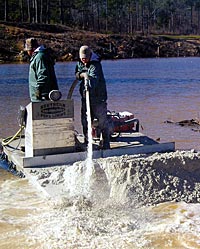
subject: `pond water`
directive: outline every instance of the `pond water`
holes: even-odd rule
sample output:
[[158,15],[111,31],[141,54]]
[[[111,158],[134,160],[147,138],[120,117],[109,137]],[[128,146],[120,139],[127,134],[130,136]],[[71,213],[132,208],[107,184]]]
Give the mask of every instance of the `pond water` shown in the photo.
[[[167,202],[155,206],[136,208],[104,203],[101,207],[90,209],[89,203],[78,203],[71,199],[72,205],[67,202],[57,203],[48,199],[26,179],[19,179],[0,169],[0,249],[15,249],[19,248],[28,249],[42,248],[49,249],[86,248],[173,248],[200,248],[199,233],[199,218],[200,204],[175,203]],[[140,121],[142,133],[162,142],[174,141],[178,150],[200,150],[200,135],[199,130],[165,123],[166,120],[180,121],[187,119],[200,119],[200,69],[200,58],[169,58],[163,59],[155,58],[153,59],[141,59],[102,61],[105,77],[107,82],[108,98],[108,109],[115,112],[126,111],[132,112]],[[0,138],[4,138],[15,134],[19,127],[17,119],[20,105],[25,106],[29,103],[28,86],[28,64],[1,64],[0,69]],[[59,86],[64,99],[65,98],[74,79],[75,62],[57,63],[55,68]],[[73,96],[75,107],[75,128],[81,133],[80,116],[80,99],[78,87],[74,91]]]

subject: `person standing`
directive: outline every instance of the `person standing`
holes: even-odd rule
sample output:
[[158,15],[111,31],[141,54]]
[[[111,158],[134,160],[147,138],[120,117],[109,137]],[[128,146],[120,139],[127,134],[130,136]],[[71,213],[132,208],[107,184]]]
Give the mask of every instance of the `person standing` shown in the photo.
[[103,72],[102,67],[99,56],[95,53],[86,45],[80,47],[79,54],[79,60],[76,65],[75,69],[75,73],[76,77],[80,82],[80,91],[82,104],[81,109],[81,120],[83,129],[83,133],[85,137],[85,142],[87,145],[87,133],[88,129],[87,124],[87,115],[85,90],[85,82],[88,82],[88,85],[90,101],[91,121],[92,121],[96,118],[98,121],[98,127],[102,133],[103,143],[103,149],[110,149],[110,141],[109,124],[107,116],[107,94],[106,83]]
[[29,92],[30,98],[32,102],[38,102],[46,100],[49,100],[49,93],[53,90],[58,90],[58,86],[55,72],[54,67],[54,61],[50,54],[50,53],[47,48],[43,45],[39,46],[37,39],[33,38],[26,39],[24,51],[28,51],[27,52],[30,57],[29,78]]

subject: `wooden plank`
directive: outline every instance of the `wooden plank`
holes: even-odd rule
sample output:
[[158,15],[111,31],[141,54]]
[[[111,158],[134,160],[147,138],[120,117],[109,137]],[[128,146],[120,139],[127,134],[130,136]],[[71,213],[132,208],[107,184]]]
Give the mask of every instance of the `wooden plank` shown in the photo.
[[126,146],[119,148],[108,150],[104,150],[103,153],[102,157],[104,158],[107,157],[118,156],[125,155],[142,154],[146,154],[158,152],[170,152],[175,151],[175,144],[174,142],[170,142],[168,143],[159,143],[148,145],[130,146]]
[[[55,165],[68,165],[73,163],[77,161],[81,161],[87,158],[87,151],[81,152],[74,152],[58,154],[48,155],[47,154],[27,157],[28,156],[24,157],[24,153],[19,149],[15,150],[13,149],[19,144],[19,140],[14,140],[9,146],[5,146],[4,149],[5,152],[8,156],[10,161],[13,161],[16,165],[18,169],[25,167],[39,167]],[[109,150],[101,150],[93,151],[93,158],[104,158],[109,157],[126,155],[141,154],[146,154],[158,152],[159,153],[175,151],[175,142],[163,143],[156,143],[152,144],[152,140],[148,141],[144,135],[137,133],[139,134],[134,134],[133,138],[141,138],[145,137],[146,144],[140,144],[132,142],[126,146],[120,143],[118,148],[113,148]],[[22,142],[24,142],[23,140],[22,138]]]
[[[71,165],[76,162],[86,160],[87,156],[87,152],[75,152],[73,153],[68,153],[57,155],[52,155],[40,156],[29,158],[23,158],[23,167],[25,168],[32,167],[36,167],[59,165]],[[100,151],[94,151],[93,154],[93,158],[100,158],[102,154],[102,152]]]

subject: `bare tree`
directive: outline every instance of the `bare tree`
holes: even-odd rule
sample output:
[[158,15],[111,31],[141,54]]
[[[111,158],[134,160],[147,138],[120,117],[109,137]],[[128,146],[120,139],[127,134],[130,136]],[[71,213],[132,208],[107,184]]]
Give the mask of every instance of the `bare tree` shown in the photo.
[[31,9],[30,4],[31,6],[30,1],[31,0],[27,0],[27,6],[28,18],[28,22],[31,22]]
[[60,23],[63,24],[64,24],[64,19],[63,6],[63,0],[59,0],[59,5],[60,19]]
[[8,0],[5,0],[4,3],[4,21],[8,21]]

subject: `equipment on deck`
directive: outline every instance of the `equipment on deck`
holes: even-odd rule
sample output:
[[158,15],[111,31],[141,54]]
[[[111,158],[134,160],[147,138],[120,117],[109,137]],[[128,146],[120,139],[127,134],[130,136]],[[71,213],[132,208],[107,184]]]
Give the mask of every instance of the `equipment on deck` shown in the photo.
[[[128,133],[139,132],[139,120],[134,117],[134,114],[125,111],[123,112],[117,112],[113,111],[113,112],[108,111],[107,116],[109,124],[109,126],[110,136],[111,140],[115,138],[120,136],[121,133]],[[92,129],[93,139],[96,140],[101,139],[101,136],[100,131],[98,127],[98,120],[96,119],[94,119],[93,124],[93,131]]]

